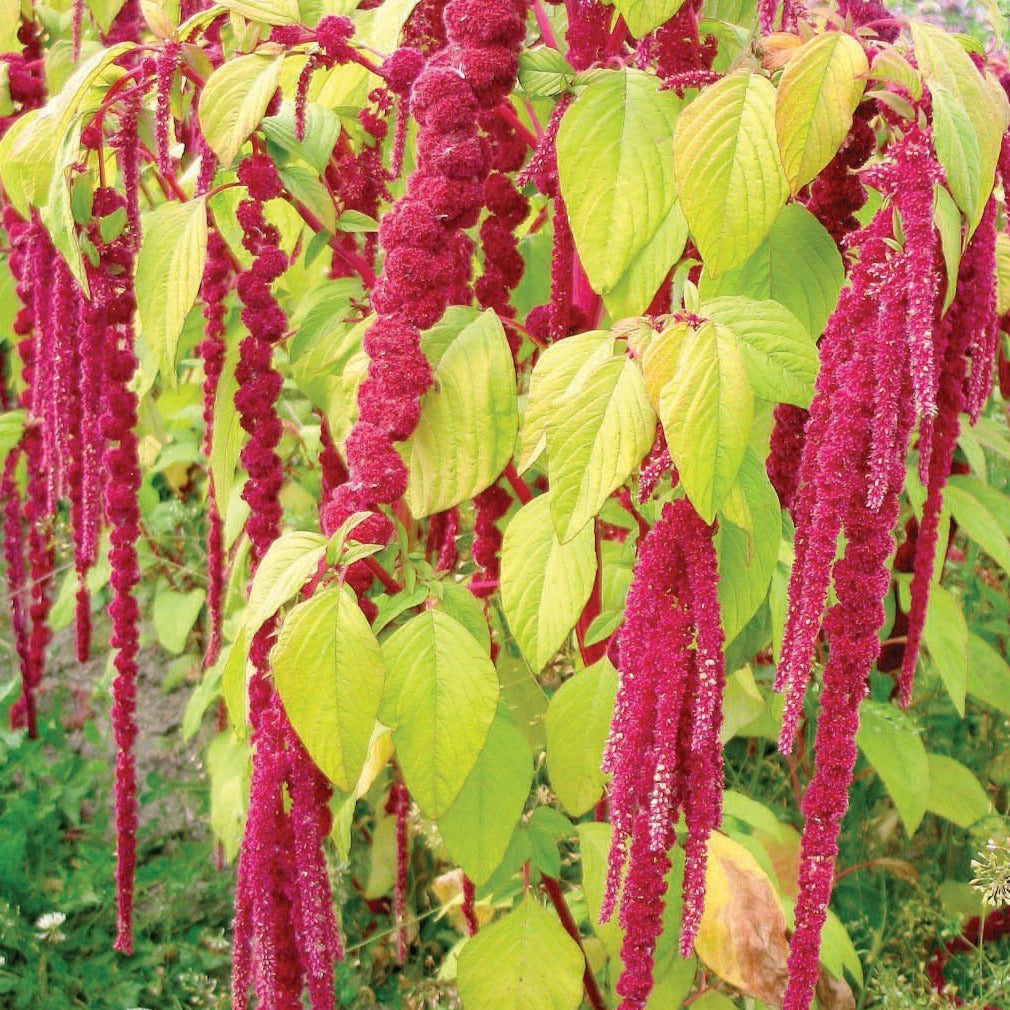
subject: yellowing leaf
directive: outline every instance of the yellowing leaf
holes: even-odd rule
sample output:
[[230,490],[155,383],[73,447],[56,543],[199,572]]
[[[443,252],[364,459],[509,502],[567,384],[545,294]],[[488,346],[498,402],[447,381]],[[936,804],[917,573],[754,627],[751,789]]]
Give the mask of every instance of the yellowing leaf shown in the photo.
[[429,817],[440,818],[450,809],[476,762],[494,718],[499,696],[499,680],[487,652],[461,624],[439,611],[427,611],[405,623],[382,646],[390,681],[393,739],[406,784],[417,803]]
[[592,591],[596,567],[593,528],[587,524],[573,540],[563,545],[557,539],[550,516],[550,494],[545,494],[528,503],[512,518],[505,531],[501,554],[501,591],[502,603],[509,626],[521,650],[535,672],[539,672],[555,655],[574,626]]
[[225,857],[229,862],[237,856],[242,835],[249,784],[249,745],[231,729],[215,736],[208,749],[206,761],[210,784],[210,824],[215,837],[221,842]]
[[459,956],[457,982],[460,998],[466,1010],[576,1010],[582,999],[582,978],[585,962],[582,952],[554,915],[545,910],[532,896],[527,896],[507,915],[483,929],[465,945]]
[[573,336],[553,344],[540,356],[533,371],[523,419],[518,451],[518,471],[523,473],[537,460],[546,447],[548,423],[555,409],[557,401],[569,387],[583,366],[603,348],[611,343],[610,333],[603,331],[593,331]]
[[472,309],[450,308],[440,324],[425,333],[421,344],[432,365],[435,383],[422,399],[419,425],[402,450],[410,471],[406,499],[413,515],[419,518],[449,509],[490,486],[511,459],[518,426],[518,407],[514,365],[502,325],[493,309],[477,315]]
[[201,93],[199,104],[199,119],[202,131],[209,145],[225,167],[231,165],[243,144],[260,123],[279,85],[284,57],[258,53],[236,56],[225,62],[210,75]]
[[561,544],[570,541],[597,515],[611,493],[624,482],[652,445],[655,432],[655,416],[649,404],[641,371],[625,354],[619,353],[602,359],[595,356],[577,373],[551,417],[547,432],[552,519]]
[[317,533],[300,531],[285,531],[269,548],[256,570],[249,595],[249,603],[245,616],[245,624],[250,637],[287,602],[294,597],[317,569],[326,551],[327,539]]
[[1001,316],[1010,310],[1010,235],[1002,231],[997,237],[996,251],[997,255],[998,303],[997,311]]
[[834,156],[849,132],[854,112],[860,101],[865,87],[863,76],[870,67],[861,44],[852,36],[840,31],[828,31],[813,38],[794,54],[784,71],[777,90],[775,120],[779,148],[786,177],[794,193],[815,178]]
[[618,682],[616,671],[608,659],[604,658],[586,669],[576,673],[564,683],[551,699],[546,718],[548,771],[552,786],[566,810],[574,817],[582,816],[599,800],[606,780],[600,769],[604,747],[610,726]]
[[662,390],[676,374],[684,344],[693,331],[687,323],[674,321],[650,341],[642,357],[642,367],[647,393],[654,410],[659,411]]
[[381,650],[352,592],[345,587],[336,587],[316,593],[312,598],[294,607],[284,622],[271,656],[275,683],[292,726],[316,764],[342,793],[354,789],[366,760],[385,677]]
[[527,740],[509,719],[498,715],[492,724],[483,749],[453,805],[438,821],[439,831],[452,857],[475,884],[481,885],[487,881],[502,861],[528,796],[533,772],[532,754]]
[[639,70],[606,71],[593,79],[565,114],[556,138],[559,180],[581,262],[594,289],[603,294],[613,291],[635,259],[667,221],[675,204],[672,138],[681,102],[672,91],[660,91],[658,79]]
[[176,362],[178,342],[187,316],[199,294],[206,258],[208,232],[205,198],[199,198],[183,203],[167,203],[152,211],[144,220],[143,236],[136,264],[137,307],[141,333],[149,349],[158,360],[163,377],[174,385],[176,380]]
[[660,413],[671,454],[688,497],[701,516],[710,523],[736,481],[748,442],[754,413],[754,399],[739,342],[731,330],[718,323],[706,322],[685,341],[676,375],[664,388],[660,400]]
[[717,274],[740,265],[757,249],[768,234],[790,192],[779,156],[775,132],[775,88],[763,76],[745,71],[732,74],[702,92],[680,115],[674,140],[674,166],[680,203],[707,268]]
[[773,1005],[780,1005],[785,984],[788,949],[785,918],[773,884],[752,854],[738,842],[718,832],[713,832],[709,839],[705,903],[695,947],[698,956],[718,976],[746,993]]

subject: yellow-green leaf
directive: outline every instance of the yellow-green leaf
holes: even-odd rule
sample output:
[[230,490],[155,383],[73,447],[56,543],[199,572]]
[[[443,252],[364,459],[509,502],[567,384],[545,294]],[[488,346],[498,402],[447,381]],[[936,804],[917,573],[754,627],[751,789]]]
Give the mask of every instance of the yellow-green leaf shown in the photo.
[[297,24],[300,20],[300,14],[297,0],[218,0],[220,6],[239,14],[250,20],[272,25],[282,25]]
[[923,632],[923,642],[934,668],[939,675],[959,715],[963,716],[965,711],[965,696],[967,691],[969,630],[963,611],[956,597],[942,585],[934,584],[930,589],[930,597]]
[[655,416],[649,403],[641,370],[621,351],[603,358],[595,354],[577,374],[556,406],[547,431],[552,519],[561,544],[570,541],[597,515],[611,493],[624,482],[652,445],[655,433]]
[[283,56],[254,53],[227,60],[210,75],[201,93],[199,104],[199,120],[204,137],[225,168],[231,165],[243,144],[260,123],[279,85],[283,62]]
[[222,513],[228,508],[235,483],[235,477],[244,438],[240,415],[234,404],[234,398],[238,387],[235,372],[238,356],[238,346],[228,349],[215,395],[210,462],[211,474],[218,506]]
[[794,193],[815,178],[834,156],[849,132],[854,112],[863,95],[868,61],[860,43],[852,36],[840,31],[828,31],[811,39],[795,52],[787,64],[777,88],[775,120],[779,148],[786,177]]
[[226,860],[231,861],[237,856],[242,835],[249,784],[249,745],[233,730],[228,730],[215,737],[208,748],[206,761],[210,784],[210,824],[215,837],[221,842]]
[[744,71],[732,74],[702,92],[680,115],[674,140],[674,168],[681,205],[704,262],[714,274],[739,266],[757,249],[768,234],[790,192],[779,154],[775,131],[775,89],[767,79],[755,73]]
[[610,334],[605,331],[593,331],[573,336],[553,344],[540,356],[533,371],[524,413],[518,451],[518,468],[520,473],[525,472],[539,457],[546,447],[548,425],[558,400],[570,386],[575,377],[587,362],[611,344]]
[[438,821],[439,831],[452,857],[475,884],[482,885],[496,870],[506,852],[528,796],[533,772],[532,754],[527,740],[511,720],[499,714],[492,724],[478,759],[451,808]]
[[632,69],[600,73],[564,114],[557,138],[557,157],[560,184],[581,262],[594,289],[604,295],[614,290],[641,250],[645,249],[668,220],[675,203],[672,138],[681,102],[672,91],[661,91],[657,77]]
[[566,932],[557,918],[540,906],[532,896],[528,895],[507,915],[483,929],[464,946],[458,961],[457,986],[464,1010],[576,1010],[582,1000],[582,979],[585,963],[581,949]]
[[392,693],[391,718],[394,744],[408,789],[423,811],[430,817],[439,818],[449,810],[476,762],[494,718],[499,696],[499,680],[487,652],[462,625],[441,611],[427,611],[409,620],[382,645]]
[[4,463],[8,454],[20,441],[25,427],[26,415],[25,410],[11,410],[0,414],[0,466]]
[[944,186],[937,184],[934,188],[934,221],[940,237],[947,278],[943,308],[943,313],[950,307],[955,296],[962,251],[962,219],[961,214],[951,194]]
[[553,658],[574,626],[592,591],[596,567],[593,527],[588,523],[573,540],[563,544],[558,541],[551,521],[550,494],[544,494],[528,503],[512,518],[505,531],[501,554],[501,589],[502,603],[509,626],[523,654],[535,672],[539,672]]
[[629,30],[636,38],[642,38],[652,32],[674,16],[684,4],[685,0],[608,0],[617,11],[622,15]]
[[294,597],[316,570],[326,551],[327,539],[317,533],[298,531],[285,531],[269,548],[256,570],[250,591],[248,607],[245,614],[245,624],[250,637],[287,602]]
[[997,261],[997,286],[998,300],[997,311],[1001,316],[1010,310],[1010,236],[1005,232],[1000,232],[997,237],[996,249]]
[[342,793],[354,788],[364,766],[386,675],[380,647],[352,592],[344,586],[325,589],[292,609],[285,620],[271,656],[275,683],[291,725],[317,765]]
[[606,779],[600,769],[604,746],[609,732],[618,682],[617,673],[608,659],[604,658],[586,669],[575,673],[552,697],[546,716],[548,774],[553,788],[564,807],[574,817],[582,816],[600,799]]
[[[989,75],[983,76],[957,41],[940,29],[914,20],[911,27],[918,65],[933,96],[935,116],[939,94],[940,119],[936,124],[935,143],[939,160],[947,172],[952,195],[969,220],[969,236],[978,225],[993,185],[1003,135],[1010,123],[1010,106],[1002,89]],[[978,153],[977,170],[974,169],[974,146],[977,142]],[[965,152],[970,149],[972,165],[965,164]],[[966,132],[961,113],[966,117],[971,130]],[[974,141],[967,139],[969,132]]]
[[967,828],[990,813],[992,808],[988,796],[971,770],[956,760],[947,756],[928,753],[930,789],[927,805],[929,811],[950,821],[963,828]]
[[660,400],[660,413],[671,454],[688,498],[702,517],[711,522],[736,481],[748,442],[754,414],[754,400],[740,343],[731,330],[719,323],[708,321],[684,341],[676,374],[664,388]]
[[845,279],[842,259],[834,240],[816,218],[801,204],[790,204],[781,212],[767,237],[753,255],[741,266],[718,276],[705,269],[700,282],[700,291],[703,301],[723,295],[742,295],[758,300],[772,299],[783,305],[797,317],[813,337],[819,336],[835,307]]
[[153,211],[144,219],[144,232],[136,264],[136,291],[140,329],[148,348],[158,360],[163,377],[174,385],[176,380],[176,365],[178,342],[187,317],[199,293],[206,257],[208,231],[205,198],[199,198],[183,203],[166,203]]
[[518,424],[518,408],[514,364],[501,323],[493,309],[477,315],[471,309],[455,308],[448,311],[440,324],[425,333],[421,344],[433,367],[434,384],[422,399],[419,425],[402,450],[410,471],[406,499],[413,516],[419,518],[448,509],[471,498],[491,485],[507,464],[514,449]]

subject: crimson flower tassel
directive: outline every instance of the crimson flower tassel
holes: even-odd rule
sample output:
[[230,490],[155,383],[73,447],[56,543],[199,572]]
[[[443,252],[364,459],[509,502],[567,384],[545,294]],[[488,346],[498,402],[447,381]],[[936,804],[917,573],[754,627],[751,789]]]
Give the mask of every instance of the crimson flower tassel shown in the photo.
[[[229,290],[232,273],[231,255],[224,241],[215,229],[209,233],[207,255],[201,290],[205,323],[204,337],[198,348],[204,368],[202,416],[204,423],[203,446],[204,456],[209,459],[212,446],[214,407],[226,350],[225,338],[227,309],[225,299]],[[213,476],[208,470],[207,521],[208,588],[207,592],[208,626],[204,665],[209,667],[215,662],[220,650],[225,567],[223,541],[223,521],[213,482]]]
[[474,500],[474,539],[471,550],[474,561],[482,570],[479,576],[470,583],[470,591],[479,598],[486,598],[497,590],[500,570],[500,552],[503,541],[503,536],[497,524],[507,513],[512,503],[512,498],[508,491],[495,484],[476,496]]
[[409,808],[409,794],[405,784],[398,777],[392,786],[386,811],[395,817],[396,863],[397,869],[394,890],[394,908],[396,959],[399,964],[405,964],[407,954],[408,936],[406,922],[406,906],[409,860],[408,818]]
[[616,904],[622,871],[628,863],[619,916],[626,933],[621,955],[625,968],[616,990],[623,997],[622,1010],[642,1010],[652,988],[655,945],[660,931],[670,847],[675,841],[673,826],[682,812],[687,824],[683,888],[684,904],[680,949],[687,957],[697,934],[704,899],[707,840],[721,818],[723,763],[720,733],[724,681],[723,636],[717,599],[718,574],[712,527],[704,523],[685,498],[664,506],[660,519],[642,541],[617,643],[620,684],[602,768],[612,774],[610,805],[613,834],[601,919],[609,918]]
[[769,456],[766,462],[766,471],[783,509],[789,509],[795,496],[804,442],[804,429],[809,415],[805,409],[788,404],[778,404],[774,411],[774,426],[772,431]]
[[479,922],[477,916],[475,904],[475,886],[472,880],[464,874],[462,881],[462,912],[467,936],[472,937],[476,935],[479,929]]
[[157,57],[156,66],[156,103],[155,118],[156,152],[157,166],[160,173],[165,176],[170,174],[171,91],[174,77],[181,53],[181,44],[171,39],[164,42],[164,47]]

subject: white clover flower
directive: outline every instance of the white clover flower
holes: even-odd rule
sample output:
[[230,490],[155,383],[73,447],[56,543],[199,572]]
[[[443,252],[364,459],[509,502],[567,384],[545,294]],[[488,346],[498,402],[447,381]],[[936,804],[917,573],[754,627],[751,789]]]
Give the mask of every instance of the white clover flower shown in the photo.
[[54,944],[66,941],[66,936],[59,928],[66,920],[66,915],[58,911],[52,911],[39,916],[35,923],[35,927],[39,939]]

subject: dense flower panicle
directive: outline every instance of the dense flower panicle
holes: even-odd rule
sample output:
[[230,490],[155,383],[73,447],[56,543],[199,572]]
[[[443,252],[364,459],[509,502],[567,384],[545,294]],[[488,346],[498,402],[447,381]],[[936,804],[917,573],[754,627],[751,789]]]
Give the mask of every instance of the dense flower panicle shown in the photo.
[[766,470],[770,481],[775,490],[782,508],[789,509],[795,496],[804,442],[804,429],[809,415],[805,409],[788,404],[778,404],[774,411],[774,425],[771,436],[769,456],[766,461]]
[[173,80],[181,53],[181,44],[171,39],[164,42],[164,47],[157,57],[156,66],[156,116],[155,121],[157,169],[164,175],[169,175],[170,169],[171,93]]
[[397,962],[402,965],[406,962],[408,937],[406,922],[406,906],[409,860],[408,817],[410,797],[406,786],[398,777],[392,785],[386,811],[395,818],[396,868],[396,877],[394,885],[394,919],[396,930],[395,938]]
[[456,541],[459,531],[459,509],[453,508],[445,512],[438,513],[430,517],[426,542],[426,556],[430,559],[434,557],[433,567],[436,572],[452,570],[457,564],[459,555]]
[[613,835],[601,919],[608,919],[616,905],[622,870],[629,863],[621,899],[620,919],[626,933],[622,955],[626,969],[618,986],[623,1010],[641,1010],[652,988],[652,962],[661,922],[669,849],[675,840],[673,826],[683,812],[687,825],[683,921],[680,942],[682,953],[691,951],[703,906],[707,839],[720,820],[723,779],[722,748],[719,737],[724,683],[723,640],[717,597],[718,577],[712,527],[703,522],[685,498],[664,506],[660,519],[642,541],[617,645],[620,684],[602,768],[611,774],[610,807]]
[[110,46],[122,42],[130,42],[139,43],[143,20],[141,15],[140,0],[126,0],[107,32],[103,33],[102,40],[105,45]]
[[674,16],[656,30],[648,41],[648,52],[655,57],[658,76],[664,80],[676,79],[682,81],[696,75],[710,71],[717,49],[717,40],[710,36],[702,43],[699,28],[701,9],[701,0],[687,0]]
[[971,370],[966,389],[966,409],[972,424],[977,423],[992,391],[994,371],[999,349],[1000,320],[997,307],[998,286],[996,264],[996,217],[995,198],[990,197],[990,201],[972,239],[972,268],[970,276],[970,294],[964,296],[968,303],[964,307],[966,318],[964,324],[972,335],[967,351],[971,361]]
[[588,69],[593,63],[604,60],[612,43],[610,29],[614,14],[613,9],[597,0],[573,0],[565,3],[568,10],[568,25],[565,37],[568,47],[567,59],[574,69],[579,71]]
[[29,664],[29,639],[28,604],[25,565],[25,542],[22,515],[22,501],[16,478],[17,468],[21,454],[15,449],[10,452],[5,460],[0,491],[3,501],[3,546],[10,616],[15,649],[22,675],[22,684],[25,684],[25,673]]
[[[639,504],[643,504],[650,498],[665,474],[671,471],[673,465],[672,460],[663,430],[659,427],[655,436],[653,445],[643,461],[639,469],[639,485],[636,498]],[[674,484],[678,483],[675,477]]]
[[474,562],[481,570],[470,585],[471,593],[480,598],[485,598],[493,594],[497,589],[500,571],[500,552],[503,540],[503,535],[497,524],[507,513],[512,504],[512,497],[507,490],[497,484],[493,484],[474,498],[474,537],[471,552]]
[[[204,370],[202,414],[204,427],[202,443],[205,456],[209,459],[212,446],[214,407],[226,350],[225,340],[227,308],[225,302],[232,276],[231,256],[224,241],[216,230],[211,230],[208,237],[207,256],[201,290],[201,297],[205,322],[203,339],[198,347]],[[220,650],[225,567],[223,540],[223,521],[213,482],[213,476],[208,467],[207,518],[207,542],[208,586],[207,591],[208,625],[204,664],[207,668],[215,662]]]
[[889,12],[881,0],[838,0],[839,13],[844,17],[850,17],[855,27],[872,27],[880,38],[891,43],[896,41],[900,33],[900,26]]
[[[974,358],[982,334],[991,323],[995,309],[990,296],[994,288],[994,264],[996,233],[996,200],[991,196],[981,222],[961,259],[954,301],[941,322],[937,340],[941,371],[937,398],[938,412],[928,430],[921,432],[919,442],[920,455],[926,451],[929,461],[925,478],[926,498],[916,539],[907,634],[899,683],[899,698],[906,706],[911,700],[913,680],[924,626],[943,502],[943,492],[949,476],[960,431],[960,415],[967,409],[976,368],[984,365]],[[968,375],[968,353],[972,353],[972,373]]]
[[480,929],[475,906],[475,886],[472,880],[464,874],[462,881],[462,912],[467,937],[474,937]]

